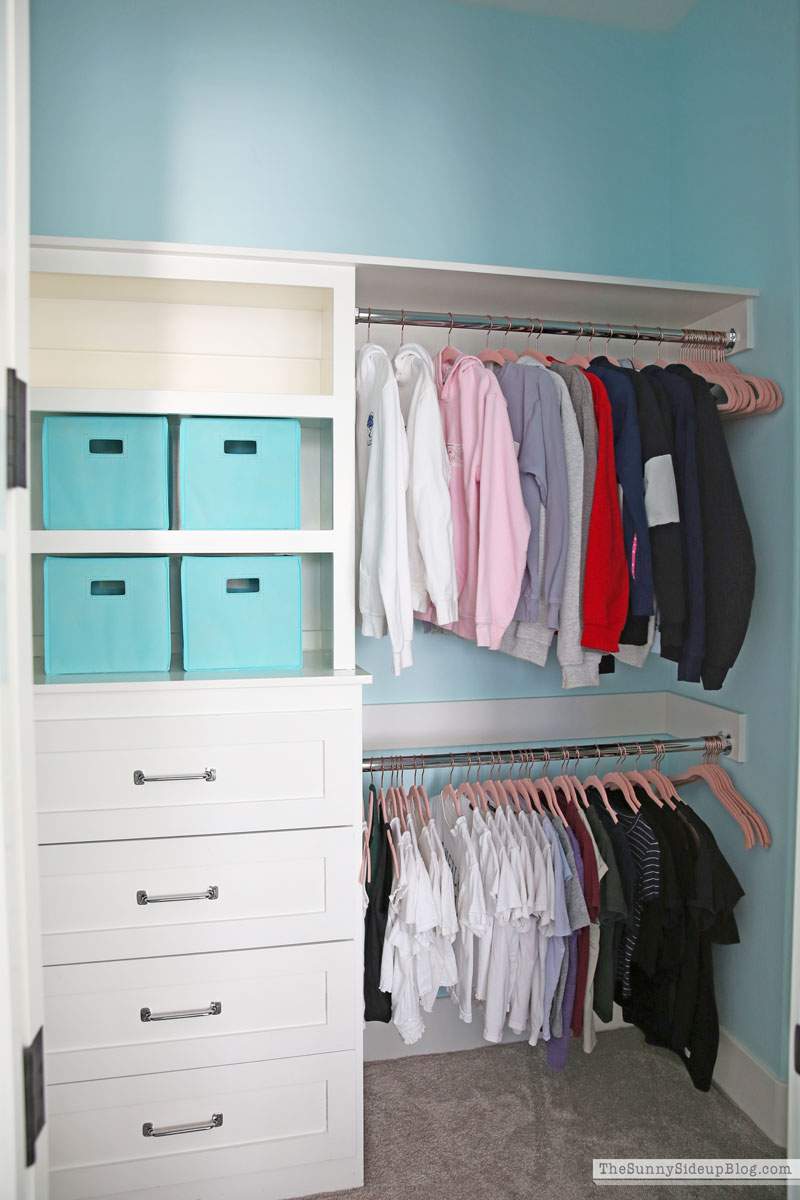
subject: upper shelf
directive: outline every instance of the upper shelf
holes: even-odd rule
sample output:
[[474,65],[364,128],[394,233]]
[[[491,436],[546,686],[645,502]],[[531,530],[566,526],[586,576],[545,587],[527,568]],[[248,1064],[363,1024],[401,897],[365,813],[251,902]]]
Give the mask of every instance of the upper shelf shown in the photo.
[[192,270],[213,272],[215,263],[229,255],[243,278],[251,278],[254,273],[287,270],[290,263],[311,273],[318,267],[321,281],[332,268],[353,267],[357,305],[437,311],[487,312],[536,317],[685,328],[737,328],[738,348],[745,349],[753,344],[753,304],[759,289],[499,266],[340,254],[69,238],[34,238],[32,244],[32,269],[48,269],[54,252],[63,259],[65,269],[73,259],[84,264],[96,257],[98,274],[102,273],[101,262],[112,252],[145,265],[148,271],[166,271],[168,267],[153,265],[154,259],[195,260]]
[[[675,327],[711,327],[710,322],[724,312],[728,314],[758,297],[758,289],[721,287],[654,280],[459,264],[376,259],[363,261],[356,270],[356,294],[358,305],[442,311],[485,312],[579,321]],[[745,328],[736,330],[744,338]]]

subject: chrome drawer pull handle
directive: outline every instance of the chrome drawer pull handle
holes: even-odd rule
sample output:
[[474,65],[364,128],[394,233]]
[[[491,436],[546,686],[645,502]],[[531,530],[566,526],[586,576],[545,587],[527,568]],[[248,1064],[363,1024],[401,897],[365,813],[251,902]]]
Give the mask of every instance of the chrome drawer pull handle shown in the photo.
[[161,1013],[153,1013],[149,1007],[143,1007],[140,1011],[140,1018],[142,1022],[156,1022],[185,1019],[220,1015],[222,1011],[222,1003],[214,1001],[205,1009],[177,1011]]
[[206,1131],[221,1127],[223,1123],[223,1113],[214,1113],[209,1122],[182,1126],[170,1126],[156,1129],[151,1121],[144,1123],[142,1127],[142,1133],[144,1137],[153,1137],[157,1138]]
[[173,894],[160,896],[148,896],[147,890],[139,890],[136,894],[137,905],[142,905],[177,902],[201,900],[209,900],[216,901],[219,897],[219,887],[211,884],[205,891],[196,893]]
[[136,770],[133,774],[133,781],[136,786],[142,786],[147,783],[179,781],[194,781],[203,780],[207,782],[214,782],[216,779],[216,770],[211,768],[206,768],[203,772],[196,774],[161,775],[153,776],[146,776],[144,772],[140,770]]

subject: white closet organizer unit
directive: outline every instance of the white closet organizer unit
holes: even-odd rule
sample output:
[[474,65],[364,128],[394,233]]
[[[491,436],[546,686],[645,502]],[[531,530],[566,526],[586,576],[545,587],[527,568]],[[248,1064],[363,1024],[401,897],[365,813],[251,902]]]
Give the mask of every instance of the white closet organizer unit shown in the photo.
[[[669,326],[736,327],[739,348],[751,344],[753,291],[505,269],[205,247],[38,239],[33,244],[31,294],[31,498],[36,740],[46,1015],[48,1114],[53,1200],[272,1200],[356,1186],[363,1180],[360,838],[362,673],[354,665],[354,351],[367,332],[354,324],[355,304],[431,311],[498,312]],[[299,553],[303,568],[303,666],[292,672],[184,673],[176,637],[171,671],[152,675],[45,676],[42,670],[42,560],[45,555],[169,555],[173,563],[173,632],[179,629],[177,570],[182,554],[236,555]],[[301,528],[295,531],[141,531],[45,530],[42,526],[41,425],[44,414],[61,412],[261,417],[296,417],[301,423]],[[412,335],[435,351],[444,341],[439,330],[415,330]],[[460,332],[454,344],[477,350],[486,335]],[[400,331],[373,328],[372,335],[396,346]]]

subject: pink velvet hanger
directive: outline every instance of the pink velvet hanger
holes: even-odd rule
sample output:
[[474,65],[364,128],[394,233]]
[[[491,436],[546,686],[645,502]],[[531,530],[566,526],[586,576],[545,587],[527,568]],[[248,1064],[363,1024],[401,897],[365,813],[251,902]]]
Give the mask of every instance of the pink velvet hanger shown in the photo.
[[605,341],[605,345],[604,354],[607,360],[613,365],[619,367],[620,365],[619,361],[609,355],[609,343],[614,335],[613,327],[609,326],[610,332]]
[[511,758],[511,764],[509,770],[508,778],[498,782],[500,786],[512,801],[516,809],[517,813],[521,813],[520,793],[516,782],[512,777],[515,761],[513,749],[509,751]]
[[663,743],[655,741],[656,753],[652,760],[650,767],[641,773],[654,784],[653,785],[660,794],[667,805],[674,810],[681,799],[670,779],[660,770],[664,755]]
[[372,879],[371,872],[371,857],[369,851],[373,817],[374,801],[374,791],[372,787],[369,790],[369,800],[368,815],[365,820],[362,831],[362,837],[363,845],[361,866],[359,880],[363,885],[365,881],[371,883]]
[[[584,333],[584,327],[581,321],[579,334],[575,338],[575,348],[573,354],[565,360],[565,364],[578,366],[585,370],[590,366],[589,358],[578,353],[578,344],[580,339]],[[591,339],[589,344],[591,346]]]
[[462,815],[459,803],[459,799],[457,793],[452,785],[452,779],[454,767],[454,756],[451,752],[451,769],[448,783],[442,789],[442,797],[448,796],[453,802],[456,813],[459,818]]
[[637,335],[633,345],[631,359],[634,369],[639,370],[643,370],[646,365],[643,360],[637,359],[635,356],[636,348],[639,341],[639,330],[638,326],[634,326]]
[[511,350],[506,345],[508,333],[510,332],[511,322],[511,318],[507,316],[507,327],[504,336],[503,344],[500,350],[500,354],[504,361],[517,361],[518,356]]
[[604,804],[614,823],[618,823],[618,817],[609,800],[605,786],[598,774],[598,770],[600,758],[599,746],[596,745],[595,749],[597,754],[594,773],[585,779],[585,786],[593,786],[599,793]]
[[523,790],[523,796],[527,798],[528,804],[532,811],[531,804],[542,818],[546,816],[540,800],[540,793],[531,778],[534,760],[531,752],[524,752],[524,756],[527,766],[527,774],[520,776],[520,780]]
[[489,321],[489,328],[487,335],[486,347],[476,356],[485,364],[494,363],[500,366],[504,365],[505,360],[502,357],[499,352],[491,348],[489,344],[489,339],[494,327],[491,315],[487,314],[487,318]]
[[554,778],[553,783],[554,788],[558,789],[560,788],[569,803],[577,804],[577,793],[574,787],[572,779],[566,774],[568,759],[568,754],[565,747],[562,747],[562,770],[561,774]]
[[469,804],[473,807],[478,807],[480,804],[480,800],[469,780],[469,776],[471,769],[471,757],[468,753],[468,764],[467,777],[458,787],[456,791],[459,798],[466,797]]
[[544,793],[551,811],[553,814],[558,816],[566,827],[567,823],[559,804],[556,789],[552,782],[549,779],[548,774],[551,757],[549,749],[544,748],[544,763],[542,775],[534,786],[544,786]]
[[[431,819],[431,812],[428,797],[424,787],[424,775],[425,771],[424,756],[421,757],[421,772],[420,783],[418,789],[419,794],[423,802],[426,812],[428,823]],[[416,754],[415,757],[415,784],[416,782]]]
[[[703,780],[715,796],[731,814],[742,829],[745,840],[746,849],[752,848],[757,841],[766,849],[771,843],[771,837],[766,824],[761,817],[735,788],[729,776],[717,763],[703,762],[687,769],[679,775],[671,777],[674,785],[679,786],[684,783]],[[724,746],[720,738],[706,740],[706,752],[704,759],[708,758],[711,746],[715,747],[717,757]]]
[[387,823],[386,830],[386,834],[391,854],[393,860],[395,877],[399,876],[399,866],[393,839],[389,825]]
[[571,777],[572,785],[575,792],[585,808],[589,809],[589,800],[583,783],[578,776],[578,766],[580,759],[580,752],[579,747],[575,746],[575,769]]
[[[665,368],[670,365],[668,360],[658,357],[657,357],[653,365],[663,368]],[[657,345],[657,354],[660,354],[663,346],[663,329],[659,326],[660,339]]]
[[606,787],[615,787],[622,792],[629,806],[634,813],[638,812],[640,807],[639,801],[635,796],[632,786],[622,773],[618,769],[614,771],[608,772],[603,776],[603,782]]
[[520,751],[520,756],[518,764],[518,771],[517,778],[514,782],[517,796],[525,805],[525,809],[529,814],[533,812],[533,805],[530,793],[528,787],[526,786],[527,782],[523,777],[523,765],[527,760],[524,751]]
[[[634,764],[634,769],[626,771],[627,778],[634,784],[642,787],[651,800],[659,807],[664,807],[662,799],[655,793],[650,783],[638,769],[638,763],[641,756],[641,748],[637,745],[638,754]],[[622,759],[622,763],[620,769],[622,772],[627,753],[625,753]]]
[[453,328],[453,324],[454,320],[452,312],[448,313],[450,320],[450,326],[448,334],[447,346],[441,351],[441,358],[443,363],[453,363],[462,356],[462,352],[451,345],[451,339]]
[[[502,806],[502,801],[499,792],[490,776],[482,785],[484,791],[497,807]],[[477,754],[478,768],[478,780],[480,777],[480,773],[482,765],[482,759],[480,753]]]

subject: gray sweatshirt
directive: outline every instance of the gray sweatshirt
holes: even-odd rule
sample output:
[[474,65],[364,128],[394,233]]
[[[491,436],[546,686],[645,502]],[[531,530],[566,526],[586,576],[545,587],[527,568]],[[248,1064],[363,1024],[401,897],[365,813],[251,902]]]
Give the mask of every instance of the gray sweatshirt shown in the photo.
[[[526,568],[515,620],[536,621],[539,617],[539,595],[547,606],[541,616],[553,630],[558,627],[567,561],[569,524],[567,472],[558,393],[555,380],[547,371],[532,369],[509,361],[499,371],[498,380],[507,404],[513,437],[518,449],[518,459],[523,497],[531,522]],[[541,576],[539,570],[539,530],[541,505],[547,513],[547,526]]]
[[[584,455],[577,419],[566,384],[561,376],[553,375],[552,380],[557,390],[568,483],[568,547],[563,596],[560,612],[558,644],[558,658],[562,666],[562,683],[564,688],[595,686],[599,683],[599,653],[585,650],[581,646],[582,633],[580,572],[581,560],[581,523],[583,504]],[[541,613],[539,622],[514,621],[506,632],[500,647],[504,652],[544,666],[554,633]],[[540,550],[544,559],[550,515],[545,513],[540,524]],[[543,376],[549,374],[541,365],[529,368]]]
[[579,367],[553,361],[550,369],[562,378],[567,386],[579,429],[584,452],[583,493],[581,531],[581,557],[580,580],[581,598],[583,594],[586,552],[593,500],[598,456],[598,436],[590,383]]

